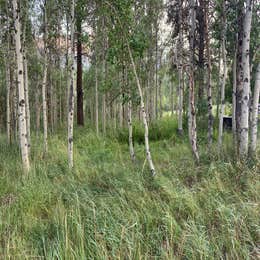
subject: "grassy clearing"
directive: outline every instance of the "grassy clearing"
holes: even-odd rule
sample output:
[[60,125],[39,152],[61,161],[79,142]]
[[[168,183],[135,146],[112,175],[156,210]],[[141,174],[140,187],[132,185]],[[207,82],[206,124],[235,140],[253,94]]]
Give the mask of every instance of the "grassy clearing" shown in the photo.
[[186,137],[181,140],[175,133],[175,123],[171,122],[166,125],[163,121],[158,132],[155,127],[151,132],[152,140],[151,149],[158,172],[154,180],[150,178],[144,158],[144,148],[141,140],[136,140],[137,166],[130,163],[124,130],[116,136],[111,135],[107,138],[98,137],[89,129],[77,129],[75,139],[75,168],[72,173],[68,172],[65,133],[60,133],[50,138],[48,155],[44,158],[42,152],[42,139],[34,137],[32,151],[32,169],[28,178],[22,178],[18,146],[8,146],[3,135],[0,138],[0,259],[31,259],[36,256],[45,259],[257,259],[259,255],[259,206],[260,184],[259,180],[260,162],[243,166],[232,163],[232,156],[223,156],[230,152],[229,135],[226,136],[227,143],[221,159],[215,151],[212,155],[214,162],[210,162],[205,146],[201,146],[202,162],[198,167],[194,164]]

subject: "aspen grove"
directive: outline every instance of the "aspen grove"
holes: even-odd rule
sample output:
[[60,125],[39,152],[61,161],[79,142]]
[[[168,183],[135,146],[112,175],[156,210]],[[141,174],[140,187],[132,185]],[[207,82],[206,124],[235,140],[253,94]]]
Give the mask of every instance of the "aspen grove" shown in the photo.
[[260,100],[260,4],[258,0],[80,0],[0,0],[0,208],[4,210],[0,215],[0,258],[7,259],[41,258],[46,259],[260,259],[259,238],[260,160],[259,136]]

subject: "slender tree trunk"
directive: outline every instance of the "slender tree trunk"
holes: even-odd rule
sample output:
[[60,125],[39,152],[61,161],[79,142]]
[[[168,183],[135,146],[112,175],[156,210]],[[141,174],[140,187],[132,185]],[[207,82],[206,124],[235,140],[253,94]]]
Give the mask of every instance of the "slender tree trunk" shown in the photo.
[[199,156],[197,144],[197,131],[196,120],[195,99],[195,94],[194,73],[194,54],[195,22],[195,4],[194,0],[190,0],[191,6],[191,21],[190,42],[190,61],[189,82],[189,131],[190,141],[192,149],[193,154],[197,162],[199,162]]
[[81,20],[79,19],[77,19],[77,124],[83,126],[84,124],[84,120],[83,101],[83,95],[82,76],[82,38],[81,40],[82,35]]
[[105,136],[106,133],[106,96],[104,92],[102,95],[102,131]]
[[48,62],[47,53],[47,32],[48,34],[47,26],[48,28],[47,21],[47,4],[46,0],[45,1],[44,8],[44,70],[43,75],[42,92],[42,96],[43,116],[43,120],[44,140],[44,153],[47,153],[48,149],[48,129],[47,110],[47,100],[46,96],[47,78],[48,67],[47,62]]
[[116,101],[114,102],[113,103],[113,111],[114,125],[114,129],[118,128],[117,127],[117,105]]
[[8,29],[7,34],[7,49],[5,62],[5,66],[6,72],[5,70],[6,76],[6,121],[7,141],[9,145],[11,142],[11,111],[10,107],[11,95],[11,68],[9,58],[10,60],[10,47],[11,39],[9,31],[10,29],[10,23],[8,7],[8,3],[6,1],[7,24]]
[[99,135],[99,103],[98,86],[98,71],[97,58],[96,56],[95,65],[95,122],[96,130],[96,134]]
[[135,162],[135,155],[133,141],[133,134],[132,117],[132,103],[131,96],[129,97],[128,106],[128,122],[129,138],[129,149],[130,155],[132,162]]
[[[10,79],[10,66],[6,58],[6,65],[5,63],[6,73],[6,121],[7,139],[9,145],[11,141],[11,120],[10,103],[10,90],[11,86]],[[8,44],[8,50],[9,48],[9,42]],[[9,56],[8,53],[7,55]],[[9,54],[9,51],[8,52]]]
[[128,42],[127,41],[127,46],[129,55],[133,69],[134,74],[136,81],[140,98],[141,108],[143,122],[145,130],[145,143],[146,155],[149,166],[152,175],[153,177],[156,173],[154,165],[152,159],[150,150],[149,139],[149,130],[147,122],[147,118],[145,110],[144,100],[139,78],[137,74],[136,66],[134,61],[130,47]]
[[28,149],[29,154],[30,152],[31,141],[30,126],[30,114],[29,97],[29,86],[28,71],[28,67],[26,53],[24,50],[23,62],[24,68],[24,85],[25,97],[25,101],[26,107],[25,105],[26,111],[26,119],[27,131]]
[[163,116],[162,100],[162,81],[160,78],[159,83],[159,108],[160,110],[159,113],[161,119]]
[[[47,97],[48,103],[47,105],[49,109],[48,114],[49,123],[51,132],[53,135],[54,130],[53,119],[53,87],[54,81],[53,83],[53,78],[52,73],[49,73],[49,83],[48,85],[49,87],[47,91]],[[49,71],[51,72],[53,70],[53,66],[52,61],[49,61]]]
[[21,42],[21,29],[20,18],[21,20],[20,13],[20,8],[17,4],[17,0],[13,0],[12,2],[13,6],[14,21],[15,21],[14,25],[15,29],[15,45],[16,49],[17,71],[17,76],[18,82],[17,80],[18,88],[18,104],[19,126],[19,136],[21,152],[24,171],[28,172],[30,168],[29,157],[27,137],[27,129],[25,115],[26,117],[25,102],[26,102],[24,88],[24,84],[23,61],[23,48]]
[[180,28],[179,29],[178,48],[178,94],[178,130],[179,134],[183,135],[183,63],[183,51],[182,53],[183,47],[183,24],[182,5],[182,1],[180,0],[178,0],[178,4],[179,14],[178,12],[179,18],[179,24]]
[[[155,59],[155,115],[157,121],[158,118],[158,27],[156,23],[156,42]],[[157,24],[157,21],[156,22]]]
[[252,112],[250,128],[251,137],[250,140],[250,153],[253,157],[254,156],[256,151],[257,145],[257,141],[258,123],[258,112],[260,87],[260,63],[258,63],[258,65],[256,73],[256,78],[255,82],[253,99]]
[[41,110],[40,97],[40,91],[38,82],[37,82],[35,94],[35,105],[36,121],[36,132],[37,136],[39,135],[40,127],[40,114]]
[[58,106],[57,101],[57,88],[59,83],[58,80],[55,80],[55,85],[53,86],[55,86],[53,90],[53,97],[52,95],[53,99],[52,97],[53,104],[52,106],[53,108],[53,129],[55,132],[57,125],[57,104]]
[[122,128],[123,128],[123,102],[122,98],[123,94],[122,94],[120,99],[119,106],[119,127]]
[[199,116],[201,116],[204,109],[204,86],[205,88],[204,74],[205,54],[204,56],[205,50],[205,40],[206,42],[205,35],[206,31],[205,33],[206,26],[205,21],[206,23],[205,16],[205,0],[199,0],[198,2],[199,4],[196,9],[197,10],[197,14],[196,14],[198,21],[198,50],[199,48],[198,55],[198,98],[200,101],[198,105],[198,112]]
[[[103,89],[102,98],[102,131],[105,136],[106,132],[106,113],[107,115],[106,106],[106,94],[105,89]],[[102,72],[103,88],[105,85],[106,81],[107,69],[106,65],[105,48],[105,43],[103,47],[104,48],[103,52],[103,56],[102,59],[103,59],[102,63],[102,67],[103,73]],[[103,26],[104,28],[104,24],[103,22]],[[105,42],[105,37],[104,40]]]
[[76,82],[76,64],[74,56],[75,56],[74,39],[75,29],[74,31],[75,25],[75,0],[71,0],[71,20],[70,22],[71,32],[70,61],[69,60],[70,66],[70,81],[68,85],[68,116],[68,155],[69,169],[73,168],[74,163],[73,158],[73,138],[74,110],[74,102],[75,98]]
[[223,120],[225,109],[225,89],[227,72],[226,57],[226,16],[225,5],[225,1],[223,1],[223,8],[222,6],[223,13],[222,18],[223,18],[222,22],[222,26],[221,45],[221,57],[222,61],[221,76],[221,95],[220,100],[221,102],[220,107],[219,122],[219,126],[218,145],[220,150],[222,148],[223,136]]
[[18,127],[18,118],[17,114],[18,110],[17,92],[18,92],[16,84],[13,83],[16,82],[17,82],[17,68],[13,68],[12,74],[13,72],[15,75],[12,81],[13,84],[12,85],[13,96],[12,97],[13,115],[13,128],[12,126],[13,136],[14,140],[17,141],[18,133],[17,131]]
[[171,105],[171,115],[173,118],[174,114],[174,84],[172,79],[170,83],[171,84],[170,88],[171,86],[171,98],[170,96],[171,103],[170,101]]
[[106,119],[107,115],[106,102],[106,86],[107,68],[106,58],[107,40],[107,34],[106,29],[105,16],[102,16],[102,36],[103,40],[102,45],[103,50],[102,53],[102,79],[103,83],[102,104],[102,131],[105,136],[106,134]]
[[29,87],[28,68],[27,56],[26,41],[26,25],[28,18],[27,7],[27,3],[26,1],[24,7],[25,11],[24,15],[25,19],[23,29],[23,59],[24,77],[24,82],[25,100],[26,117],[27,133],[28,151],[30,155],[30,142],[31,137],[30,130],[30,116],[29,97]]
[[221,97],[220,99],[221,93],[220,94],[221,90],[221,69],[222,63],[221,65],[222,59],[221,52],[221,48],[220,46],[218,53],[218,68],[219,76],[217,82],[217,99],[216,97],[217,106],[216,113],[218,121],[219,121],[219,113],[220,101]]
[[250,104],[249,100],[250,86],[250,66],[249,62],[250,46],[250,38],[252,15],[252,5],[253,5],[251,0],[246,1],[245,13],[243,19],[243,30],[239,32],[240,34],[239,39],[242,39],[242,45],[240,49],[241,51],[241,58],[238,65],[239,69],[237,89],[237,92],[239,100],[237,104],[240,106],[238,110],[237,127],[238,141],[238,154],[240,159],[245,159],[248,154],[249,132],[249,108]]
[[233,142],[234,147],[235,149],[237,145],[237,141],[236,134],[237,136],[236,121],[236,96],[237,78],[237,72],[236,74],[237,66],[237,50],[236,50],[234,55],[233,66],[233,83],[232,100],[232,124]]
[[206,2],[205,5],[205,38],[206,42],[207,62],[207,91],[208,111],[208,143],[209,151],[211,150],[211,146],[213,141],[213,113],[212,108],[213,110],[212,97],[212,92],[211,73],[212,72],[211,59],[210,43],[209,34],[209,12],[208,8],[209,8],[208,4],[210,3]]

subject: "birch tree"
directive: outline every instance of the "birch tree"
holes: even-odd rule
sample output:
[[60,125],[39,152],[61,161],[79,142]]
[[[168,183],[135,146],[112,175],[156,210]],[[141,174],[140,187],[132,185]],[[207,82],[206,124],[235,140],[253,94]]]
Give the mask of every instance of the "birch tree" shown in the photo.
[[11,120],[10,101],[11,83],[11,78],[10,61],[9,63],[10,55],[10,34],[9,32],[10,26],[9,11],[8,4],[6,1],[6,6],[5,4],[7,15],[7,29],[8,27],[7,36],[7,48],[5,60],[5,65],[6,83],[6,121],[7,139],[7,140],[10,145],[11,139]]
[[44,148],[44,153],[47,153],[48,149],[48,129],[47,110],[47,101],[46,94],[47,78],[48,66],[47,61],[48,63],[47,48],[48,27],[47,12],[47,4],[46,0],[45,0],[44,5],[44,70],[43,74],[42,91],[42,98],[43,116],[43,120],[44,140],[44,144],[43,142]]
[[132,162],[135,162],[135,155],[133,141],[133,134],[132,117],[132,103],[131,96],[129,97],[128,106],[128,122],[129,138],[129,149],[130,155]]
[[238,61],[238,72],[237,93],[238,99],[237,106],[238,104],[237,123],[238,148],[238,154],[240,159],[245,159],[248,154],[249,132],[249,108],[250,104],[249,100],[250,86],[250,66],[249,62],[250,46],[250,36],[251,28],[253,0],[246,0],[244,14],[239,15],[243,15],[242,30],[239,31],[239,38],[238,36],[240,46],[239,50],[241,51],[240,59]]
[[178,131],[181,135],[183,132],[183,63],[183,55],[182,51],[183,47],[183,28],[182,9],[182,1],[180,0],[178,0],[178,6],[179,14],[178,12],[179,18],[179,30],[178,49]]
[[259,102],[260,84],[260,62],[257,67],[255,83],[254,90],[252,108],[252,113],[250,125],[250,131],[251,135],[250,142],[250,153],[253,157],[255,154],[257,145],[257,141],[258,123],[258,108]]
[[24,10],[23,15],[24,15],[23,34],[23,40],[22,38],[23,44],[23,57],[24,77],[24,81],[25,101],[26,117],[27,133],[28,150],[30,154],[30,151],[31,134],[30,127],[30,116],[29,97],[29,83],[28,68],[27,55],[26,36],[27,23],[28,21],[27,1],[25,1],[24,6]]
[[74,102],[75,98],[76,80],[76,72],[75,51],[74,44],[75,12],[75,0],[71,0],[71,4],[70,23],[70,30],[71,34],[70,41],[70,54],[69,58],[70,74],[70,79],[68,83],[68,156],[69,168],[73,168],[73,134],[74,112]]
[[227,73],[226,50],[226,11],[225,0],[223,0],[222,5],[222,23],[221,42],[221,51],[220,70],[220,104],[219,123],[218,143],[219,149],[221,149],[223,140],[223,120],[225,109],[225,89]]
[[197,131],[196,120],[195,99],[195,94],[194,73],[194,51],[195,45],[194,47],[195,33],[195,2],[196,1],[192,0],[190,2],[190,52],[189,63],[190,61],[189,68],[189,120],[189,136],[193,154],[196,161],[198,162],[199,160],[199,156],[197,144]]
[[23,167],[25,172],[28,172],[30,168],[28,148],[27,134],[26,115],[25,105],[26,101],[25,97],[24,84],[23,61],[23,53],[22,38],[21,25],[20,8],[18,5],[17,0],[12,0],[14,18],[15,40],[16,59],[17,67],[17,74],[18,96],[18,109],[19,131],[19,136],[20,146],[22,158]]
[[236,102],[237,94],[236,96],[237,78],[237,46],[236,46],[234,55],[232,73],[233,71],[233,81],[232,98],[232,130],[233,140],[233,144],[236,150],[237,141],[236,134],[237,136],[236,118]]
[[206,0],[205,7],[204,17],[205,21],[205,35],[207,59],[207,90],[208,110],[208,146],[210,150],[212,144],[213,138],[213,113],[212,108],[213,110],[212,93],[212,79],[211,75],[212,71],[211,56],[210,46],[209,29],[209,4]]

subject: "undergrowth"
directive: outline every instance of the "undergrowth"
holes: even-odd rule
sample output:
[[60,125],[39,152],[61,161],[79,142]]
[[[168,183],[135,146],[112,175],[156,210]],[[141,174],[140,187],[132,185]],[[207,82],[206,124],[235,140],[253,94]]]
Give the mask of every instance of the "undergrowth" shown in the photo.
[[202,159],[199,165],[194,164],[186,136],[178,137],[175,122],[160,125],[160,132],[156,126],[151,126],[151,150],[158,174],[154,179],[150,177],[144,155],[144,147],[141,140],[135,140],[135,149],[138,161],[134,166],[129,158],[127,142],[124,131],[107,137],[97,137],[90,128],[77,129],[75,135],[75,167],[71,173],[67,167],[66,134],[61,132],[50,137],[48,155],[43,155],[42,138],[33,137],[31,156],[31,170],[28,177],[24,177],[21,171],[21,164],[17,145],[7,146],[5,136],[1,135],[0,142],[0,259],[33,259],[39,257],[43,259],[259,259],[259,195],[260,191],[259,172],[260,166],[259,162],[243,165],[234,163],[230,151],[230,138],[227,133],[223,154],[219,156],[216,149],[209,155],[205,146],[201,144],[200,149]]

